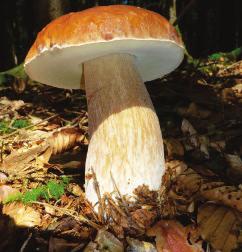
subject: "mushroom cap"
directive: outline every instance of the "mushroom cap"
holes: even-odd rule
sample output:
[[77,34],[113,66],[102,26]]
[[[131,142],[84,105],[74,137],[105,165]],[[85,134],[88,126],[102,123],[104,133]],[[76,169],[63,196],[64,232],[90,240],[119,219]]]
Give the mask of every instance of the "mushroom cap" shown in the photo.
[[135,56],[135,62],[143,81],[149,81],[160,77],[174,70],[181,62],[183,58],[183,45],[177,33],[170,23],[162,16],[154,12],[137,7],[124,5],[113,5],[109,6],[100,6],[84,10],[84,11],[68,14],[60,17],[48,24],[38,35],[34,43],[28,53],[24,65],[26,73],[34,80],[57,87],[71,89],[79,89],[82,75],[82,63],[95,58],[109,54],[124,53]]

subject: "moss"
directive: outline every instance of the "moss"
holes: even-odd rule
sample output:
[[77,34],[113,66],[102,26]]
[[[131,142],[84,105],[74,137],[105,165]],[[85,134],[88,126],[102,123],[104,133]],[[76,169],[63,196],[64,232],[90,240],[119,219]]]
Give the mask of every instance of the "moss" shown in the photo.
[[7,198],[3,203],[5,204],[16,201],[20,201],[26,204],[43,199],[44,200],[48,201],[52,199],[57,200],[65,193],[65,190],[70,180],[68,177],[63,176],[60,181],[50,180],[46,185],[38,186],[38,187],[25,192],[26,193],[21,193],[13,194],[7,197]]
[[30,125],[30,122],[28,120],[24,119],[17,119],[13,121],[12,125],[10,125],[11,123],[11,121],[5,120],[1,120],[0,123],[0,134],[5,134],[10,133],[17,129],[25,128]]

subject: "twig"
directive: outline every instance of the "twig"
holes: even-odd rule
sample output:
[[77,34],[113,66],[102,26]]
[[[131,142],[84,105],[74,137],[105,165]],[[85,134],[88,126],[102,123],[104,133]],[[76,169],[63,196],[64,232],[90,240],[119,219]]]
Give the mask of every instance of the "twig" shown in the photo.
[[69,210],[46,203],[37,201],[31,201],[31,203],[35,204],[44,205],[42,206],[47,206],[54,209],[55,210],[63,214],[65,214],[74,218],[75,220],[83,222],[94,228],[98,230],[102,228],[101,226],[88,219],[79,213],[73,210]]
[[111,172],[110,170],[110,175],[113,183],[114,185],[114,187],[118,194],[120,198],[122,204],[122,208],[123,207],[126,214],[128,218],[128,220],[138,231],[142,233],[144,232],[143,228],[141,228],[137,222],[133,220],[133,219],[129,211],[127,202],[126,202],[121,194],[113,177]]
[[[138,231],[141,233],[144,233],[144,227],[140,227],[140,225],[136,222],[138,221],[134,221],[130,213],[129,214],[129,210],[126,214],[126,211],[123,211],[119,204],[115,203],[115,201],[114,201],[109,193],[106,193],[105,195],[107,199],[109,204],[119,213],[122,217],[127,218],[127,219],[129,223],[130,224]],[[115,219],[114,217],[111,218]],[[124,207],[123,205],[122,207]]]
[[28,238],[26,239],[21,247],[20,251],[18,252],[23,252],[25,249],[28,243],[32,236],[32,234],[31,232],[28,236]]
[[190,0],[190,2],[186,5],[177,18],[174,22],[173,24],[174,26],[178,24],[178,23],[184,16],[187,12],[192,6],[195,2],[197,0]]
[[81,251],[81,249],[86,245],[82,243],[80,244],[71,250],[70,252],[76,252]]
[[127,217],[126,213],[116,204],[109,193],[106,193],[105,196],[106,196],[108,201],[115,209],[121,216],[126,217]]
[[41,120],[41,121],[31,125],[25,127],[20,129],[15,130],[15,131],[5,135],[1,137],[0,138],[1,139],[5,139],[18,133],[24,129],[28,129],[38,125],[44,122],[49,121],[49,120],[54,118],[60,115],[58,114],[54,114],[56,115],[53,115],[45,119]]
[[3,151],[4,143],[4,139],[1,143],[0,157],[0,162],[2,165],[3,161]]
[[105,218],[104,215],[104,206],[100,191],[99,184],[97,180],[96,175],[93,169],[94,168],[91,168],[92,172],[93,179],[94,183],[94,187],[97,194],[98,199],[100,204],[100,212],[101,222],[103,223]]
[[120,192],[114,179],[112,175],[112,172],[110,171],[111,180],[112,180],[114,187],[119,196],[120,199],[123,205],[125,211],[128,216],[131,217],[131,215],[128,209],[128,206],[126,202],[123,198]]
[[84,203],[89,209],[91,212],[92,216],[97,222],[99,221],[98,217],[93,208],[93,207],[90,202],[86,199],[85,194],[82,189],[81,191],[81,195],[79,197],[80,201]]

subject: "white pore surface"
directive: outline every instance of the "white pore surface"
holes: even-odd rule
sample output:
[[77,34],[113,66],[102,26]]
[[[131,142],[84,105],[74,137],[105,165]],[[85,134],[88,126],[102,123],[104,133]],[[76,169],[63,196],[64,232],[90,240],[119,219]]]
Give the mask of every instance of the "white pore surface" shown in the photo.
[[82,63],[89,60],[105,55],[117,53],[124,53],[134,55],[136,59],[136,64],[143,81],[149,81],[160,77],[174,70],[181,62],[183,58],[183,48],[169,40],[148,40],[127,39],[123,40],[116,40],[77,45],[63,45],[61,48],[56,46],[50,49],[45,49],[36,57],[25,63],[25,70],[29,77],[36,81],[53,86],[68,89],[79,89],[82,72]]

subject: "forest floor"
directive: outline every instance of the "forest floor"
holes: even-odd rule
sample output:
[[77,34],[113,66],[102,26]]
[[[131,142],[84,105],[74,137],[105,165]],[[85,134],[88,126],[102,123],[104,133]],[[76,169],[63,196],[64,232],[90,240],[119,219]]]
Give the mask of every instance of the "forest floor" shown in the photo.
[[242,235],[242,106],[242,61],[228,61],[222,57],[215,60],[205,60],[196,65],[183,65],[178,70],[162,79],[146,84],[159,118],[164,140],[167,172],[163,180],[163,185],[159,192],[149,192],[145,187],[137,191],[137,200],[134,204],[121,197],[116,204],[108,194],[103,202],[104,207],[99,215],[95,214],[94,210],[85,198],[83,186],[85,161],[88,145],[88,121],[85,94],[80,91],[61,90],[30,81],[26,84],[19,80],[6,87],[0,87],[0,142],[1,146],[0,159],[0,200],[1,204],[0,229],[0,251],[119,251],[166,251],[170,252],[209,251],[241,251]]

